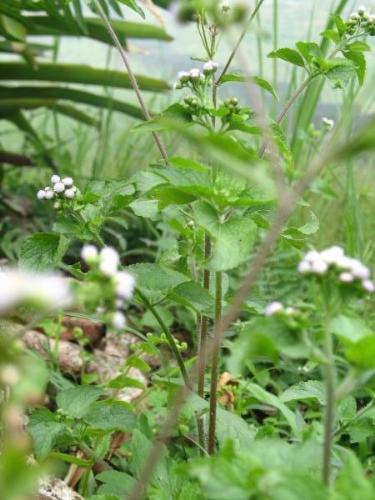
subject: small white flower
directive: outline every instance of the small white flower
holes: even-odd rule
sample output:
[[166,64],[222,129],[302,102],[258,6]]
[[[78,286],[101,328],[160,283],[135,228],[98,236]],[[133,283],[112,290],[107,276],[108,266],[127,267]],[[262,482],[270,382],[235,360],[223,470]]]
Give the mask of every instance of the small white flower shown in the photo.
[[187,82],[190,76],[190,73],[186,71],[181,71],[179,72],[178,73],[178,80],[181,80],[183,82]]
[[130,274],[126,272],[118,272],[115,277],[116,292],[119,297],[123,299],[127,299],[127,300],[131,298],[134,292],[135,285],[135,281],[134,277]]
[[54,192],[51,190],[47,190],[49,191],[45,191],[45,199],[48,199],[49,200],[53,198],[54,196]]
[[292,307],[287,307],[285,311],[288,316],[290,316],[296,313],[296,309]]
[[71,187],[73,184],[73,179],[70,177],[66,177],[62,179],[62,183],[67,187]]
[[204,73],[209,74],[211,74],[217,71],[218,67],[218,63],[215,62],[211,60],[204,64],[203,69]]
[[343,283],[352,283],[354,280],[354,276],[349,272],[344,272],[339,275],[339,280]]
[[99,257],[99,254],[97,248],[93,245],[87,244],[82,247],[81,252],[81,256],[82,260],[88,264],[93,264],[97,262]]
[[189,74],[190,78],[195,79],[200,79],[201,75],[201,73],[200,69],[194,68],[192,69],[191,69]]
[[321,258],[328,264],[336,264],[344,255],[344,251],[341,247],[337,246],[333,246],[325,250],[320,253]]
[[304,260],[300,262],[298,266],[298,272],[301,274],[307,274],[311,272],[312,271],[312,267],[311,263]]
[[61,182],[56,182],[53,188],[56,193],[60,193],[64,192],[65,188],[65,185]]
[[370,278],[370,270],[363,264],[358,260],[356,259],[352,259],[352,262],[351,271],[354,277],[361,280],[366,280]]
[[116,299],[115,304],[117,309],[121,309],[124,307],[124,303],[125,304],[123,299]]
[[112,319],[112,323],[113,327],[117,329],[121,329],[125,328],[126,324],[126,319],[124,314],[121,311],[117,311],[113,314]]
[[373,281],[369,280],[364,280],[362,283],[363,289],[370,293],[374,293],[375,291],[375,285]]
[[267,316],[272,316],[280,312],[284,311],[284,307],[280,302],[274,301],[276,302],[272,302],[265,307],[264,311],[264,315]]
[[100,261],[99,265],[99,269],[104,276],[109,277],[113,277],[116,275],[118,267],[116,263],[113,261],[107,260],[103,260],[105,261]]
[[353,12],[350,16],[350,19],[355,20],[359,20],[359,16],[357,12]]
[[37,193],[37,198],[38,200],[42,200],[46,198],[46,192],[43,190],[39,190]]
[[64,193],[64,196],[69,199],[73,199],[75,196],[75,191],[71,188],[67,189],[66,190]]
[[117,251],[111,247],[105,247],[101,250],[100,254],[100,258],[102,262],[109,262],[116,266],[116,267],[119,265],[120,261],[119,255]]
[[51,183],[54,184],[58,183],[58,181],[59,183],[61,179],[60,176],[59,176],[55,174],[56,175],[52,175],[51,179]]
[[313,250],[311,251],[310,251],[305,255],[304,260],[312,264],[314,262],[318,260],[321,260],[321,256],[320,253],[314,250]]
[[334,128],[335,124],[334,120],[324,117],[322,119],[323,124],[330,130],[332,130]]
[[345,256],[340,257],[335,263],[338,268],[351,271],[353,263],[353,259],[344,255]]
[[317,274],[322,275],[326,273],[328,269],[328,265],[324,260],[320,259],[321,260],[316,260],[311,264],[312,270],[313,273]]

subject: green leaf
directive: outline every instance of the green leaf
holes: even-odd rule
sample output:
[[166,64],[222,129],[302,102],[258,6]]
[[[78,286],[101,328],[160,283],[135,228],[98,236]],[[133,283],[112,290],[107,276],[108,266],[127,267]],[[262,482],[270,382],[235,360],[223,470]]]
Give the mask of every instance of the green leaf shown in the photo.
[[345,51],[343,53],[345,57],[354,63],[355,67],[355,69],[359,83],[362,87],[365,78],[367,65],[365,56],[364,56],[363,52],[356,50],[351,50]]
[[145,16],[144,12],[139,6],[136,1],[137,0],[117,0],[121,3],[127,6],[131,9],[137,13],[143,18],[145,18]]
[[355,64],[351,61],[345,59],[341,59],[332,59],[324,63],[325,68],[324,73],[327,78],[333,83],[334,88],[343,88],[350,80],[354,74],[356,70]]
[[[76,64],[39,63],[36,69],[27,64],[18,62],[0,62],[0,80],[11,80],[28,81],[32,80],[76,83],[86,85],[94,85],[124,88],[133,88],[128,75],[122,71],[96,69],[89,66]],[[155,92],[168,90],[169,86],[163,81],[139,75],[137,77],[141,89]]]
[[367,370],[368,369],[375,369],[375,335],[371,335],[361,339],[355,343],[347,345],[345,350],[345,354],[348,360],[359,368]]
[[137,264],[126,267],[127,269],[135,278],[138,286],[149,291],[165,292],[166,293],[170,290],[187,281],[189,281],[189,277],[172,269],[165,267],[159,264],[146,263],[142,264]]
[[295,65],[302,67],[304,67],[304,61],[299,52],[293,49],[287,48],[280,48],[268,54],[268,57],[273,58],[278,58],[288,62]]
[[372,335],[372,331],[361,318],[356,317],[352,317],[345,315],[339,315],[331,321],[329,326],[330,330],[342,340],[351,342],[356,343],[364,338]]
[[168,296],[173,300],[177,302],[192,308],[197,312],[204,313],[209,313],[211,314],[213,310],[214,302],[212,295],[198,283],[193,281],[189,281],[181,284],[176,287],[170,292]]
[[129,493],[130,489],[134,484],[134,478],[127,474],[128,473],[113,470],[102,472],[96,476],[96,479],[103,483],[98,489],[98,493],[102,495],[115,495],[120,498],[122,498]]
[[102,389],[92,386],[78,386],[71,389],[60,391],[57,396],[56,401],[59,408],[72,417],[81,418],[87,414],[93,402],[97,400],[102,393]]
[[145,388],[144,384],[138,380],[127,376],[123,374],[122,374],[108,382],[108,387],[116,389],[121,389],[125,387],[129,387],[143,389]]
[[310,380],[305,382],[301,382],[290,387],[283,392],[280,396],[280,400],[283,402],[288,402],[298,400],[305,400],[314,399],[318,400],[320,404],[325,405],[325,391],[323,382],[316,380]]
[[300,41],[302,42],[297,42],[296,45],[299,51],[307,62],[310,64],[314,57],[322,57],[322,53],[320,48],[319,45],[313,42],[304,42]]
[[262,78],[257,76],[251,77],[247,77],[239,73],[227,73],[220,79],[220,84],[228,82],[243,82],[250,81],[252,82],[264,90],[270,93],[273,97],[277,99],[277,95],[274,88],[270,82]]
[[48,456],[52,449],[53,449],[57,439],[64,431],[64,425],[60,422],[57,421],[57,416],[45,408],[41,408],[34,411],[29,418],[28,427],[27,427],[32,439],[34,452],[37,458],[42,460]]
[[296,417],[293,413],[283,402],[280,398],[269,392],[265,390],[257,384],[251,383],[246,384],[246,388],[252,396],[259,401],[269,405],[279,410],[286,420],[290,426],[294,434],[298,436],[302,433],[298,426]]
[[249,216],[245,217],[235,215],[224,221],[221,221],[219,216],[213,207],[207,203],[198,201],[193,206],[194,211],[197,224],[204,228],[210,234],[214,240],[212,255],[208,262],[210,268],[216,271],[223,271],[235,268],[242,263],[248,260],[257,234],[257,226]]
[[136,421],[136,416],[129,411],[128,405],[120,401],[105,401],[95,402],[89,406],[89,410],[84,417],[85,421],[92,427],[96,429],[127,432],[133,428]]
[[218,409],[217,414],[217,438],[221,446],[229,439],[232,441],[237,450],[246,450],[250,448],[254,440],[256,432],[254,428],[249,425],[243,418],[231,412],[222,409]]
[[25,41],[26,37],[26,30],[24,26],[14,18],[8,16],[2,15],[0,18],[0,31],[2,31],[7,38],[9,37],[14,40]]
[[43,271],[55,268],[61,262],[70,242],[60,235],[52,233],[34,233],[23,242],[20,252],[20,264],[28,268],[38,271]]

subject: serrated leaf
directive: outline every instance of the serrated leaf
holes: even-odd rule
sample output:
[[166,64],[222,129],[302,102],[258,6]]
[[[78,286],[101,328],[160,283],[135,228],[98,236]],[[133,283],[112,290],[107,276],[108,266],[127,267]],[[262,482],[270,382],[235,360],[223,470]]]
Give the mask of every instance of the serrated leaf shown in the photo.
[[103,430],[116,430],[124,432],[129,431],[133,428],[136,421],[136,416],[129,411],[128,405],[120,401],[101,401],[92,403],[88,412],[84,418],[87,423],[93,428]]
[[72,417],[81,418],[85,416],[89,410],[93,402],[97,400],[102,393],[102,389],[92,386],[79,386],[62,391],[58,393],[56,400],[58,407]]
[[142,264],[137,264],[126,267],[127,269],[135,278],[138,286],[149,291],[167,292],[184,282],[189,281],[189,277],[179,272],[161,265],[159,264],[146,263]]
[[325,391],[323,382],[316,380],[310,380],[305,382],[301,382],[290,387],[286,390],[280,395],[280,400],[283,402],[295,401],[296,400],[317,399],[321,405],[325,405]]
[[55,268],[60,262],[66,251],[70,241],[60,235],[52,233],[34,233],[25,240],[21,246],[20,257],[20,264],[23,266],[36,271],[43,271]]

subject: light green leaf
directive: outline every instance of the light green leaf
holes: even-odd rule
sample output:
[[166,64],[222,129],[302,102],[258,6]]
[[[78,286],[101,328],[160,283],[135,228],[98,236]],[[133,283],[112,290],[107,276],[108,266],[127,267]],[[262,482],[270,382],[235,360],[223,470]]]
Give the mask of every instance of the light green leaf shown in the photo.
[[95,429],[119,431],[125,432],[129,431],[133,428],[136,421],[136,416],[129,411],[128,405],[120,401],[106,401],[95,402],[89,406],[89,410],[84,418],[89,425]]
[[268,54],[268,57],[273,58],[278,58],[298,66],[304,67],[304,61],[300,54],[296,50],[288,48],[280,48]]
[[23,242],[20,253],[20,264],[23,266],[36,271],[44,271],[56,267],[61,261],[66,251],[70,241],[60,235],[53,233],[34,233]]
[[92,386],[78,386],[73,388],[62,391],[58,393],[56,400],[58,407],[72,417],[81,418],[87,414],[93,402],[97,400],[102,393],[102,389]]

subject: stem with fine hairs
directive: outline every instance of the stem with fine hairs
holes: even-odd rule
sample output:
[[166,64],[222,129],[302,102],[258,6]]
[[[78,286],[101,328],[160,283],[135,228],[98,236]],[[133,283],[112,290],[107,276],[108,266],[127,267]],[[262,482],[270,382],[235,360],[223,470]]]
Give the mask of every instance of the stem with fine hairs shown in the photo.
[[[119,52],[127,71],[133,88],[146,121],[150,121],[151,117],[142,95],[136,76],[132,69],[126,53],[118,37],[98,0],[93,0],[94,5],[108,32]],[[167,165],[170,163],[166,149],[159,136],[156,132],[152,132],[152,135],[162,157]]]
[[[215,453],[216,445],[216,426],[217,404],[218,381],[220,360],[220,353],[221,343],[217,341],[213,349],[212,358],[211,375],[210,398],[209,421],[208,444],[208,453],[211,455]],[[222,313],[222,272],[216,272],[215,297],[215,331],[216,331],[221,321]]]

